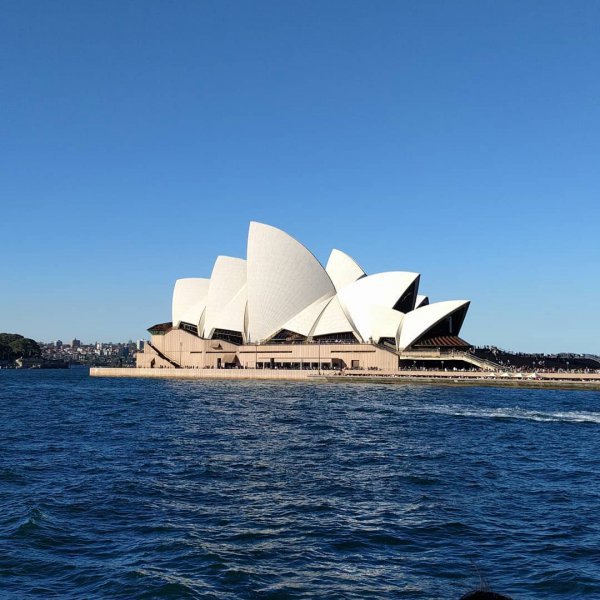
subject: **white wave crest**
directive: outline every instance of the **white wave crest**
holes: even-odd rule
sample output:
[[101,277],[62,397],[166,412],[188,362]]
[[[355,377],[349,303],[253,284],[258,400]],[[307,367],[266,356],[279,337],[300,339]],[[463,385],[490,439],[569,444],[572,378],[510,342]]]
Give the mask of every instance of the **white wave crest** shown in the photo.
[[528,420],[542,422],[590,423],[600,424],[600,412],[574,411],[565,411],[547,412],[523,409],[519,407],[509,408],[473,408],[454,405],[438,405],[436,406],[424,406],[418,407],[417,411],[460,417],[465,417],[499,419],[507,419]]

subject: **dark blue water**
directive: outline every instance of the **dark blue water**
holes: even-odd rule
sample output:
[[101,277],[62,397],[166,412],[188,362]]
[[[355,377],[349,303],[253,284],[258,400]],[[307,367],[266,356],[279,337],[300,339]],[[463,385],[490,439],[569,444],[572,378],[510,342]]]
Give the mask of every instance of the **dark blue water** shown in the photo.
[[13,598],[457,598],[485,578],[492,588],[513,595],[515,599],[600,597],[600,393],[590,392],[271,382],[187,382],[89,378],[84,370],[56,371],[0,371],[0,596]]

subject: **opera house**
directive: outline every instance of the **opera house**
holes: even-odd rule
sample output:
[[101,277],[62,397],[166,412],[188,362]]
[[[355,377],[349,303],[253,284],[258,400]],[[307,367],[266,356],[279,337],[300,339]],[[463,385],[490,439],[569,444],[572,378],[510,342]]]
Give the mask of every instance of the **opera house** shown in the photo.
[[185,278],[176,281],[172,301],[172,321],[150,327],[151,339],[137,356],[137,366],[143,368],[162,368],[335,369],[396,370],[403,364],[415,364],[420,361],[461,359],[468,356],[469,344],[458,337],[469,306],[469,300],[456,300],[430,303],[427,296],[419,294],[420,275],[414,272],[396,271],[368,275],[351,257],[339,250],[333,249],[325,267],[300,243],[282,230],[262,223],[252,222],[249,228],[246,259],[223,256],[217,257],[210,278]]

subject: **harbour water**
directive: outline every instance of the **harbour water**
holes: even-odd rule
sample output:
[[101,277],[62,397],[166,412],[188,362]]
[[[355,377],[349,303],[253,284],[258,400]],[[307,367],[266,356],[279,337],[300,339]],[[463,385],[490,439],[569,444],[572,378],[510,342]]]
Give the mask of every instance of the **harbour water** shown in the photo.
[[268,381],[192,381],[90,378],[84,368],[65,371],[0,371],[0,598],[215,598],[222,599],[345,598],[456,598],[485,579],[491,588],[519,598],[600,598],[600,392]]

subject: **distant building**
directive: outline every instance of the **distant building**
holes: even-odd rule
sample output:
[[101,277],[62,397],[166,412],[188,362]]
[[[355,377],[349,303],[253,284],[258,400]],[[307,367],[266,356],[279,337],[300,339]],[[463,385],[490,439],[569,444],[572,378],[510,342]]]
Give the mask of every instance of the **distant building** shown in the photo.
[[81,341],[75,338],[74,338],[71,343],[71,348],[74,349],[79,348],[81,345]]
[[36,357],[30,358],[20,357],[15,360],[15,364],[17,368],[39,368],[44,360],[40,357]]
[[54,345],[56,349],[61,349],[63,345],[63,342],[60,340],[56,340],[56,343],[55,341]]
[[136,347],[137,351],[141,351],[140,352],[144,350],[144,346],[145,344],[144,340],[138,340],[136,343]]
[[216,368],[231,366],[252,368],[325,369],[397,369],[401,360],[422,358],[441,359],[459,354],[466,361],[470,345],[458,336],[469,306],[469,300],[460,300],[430,303],[427,296],[419,295],[420,274],[414,272],[396,271],[369,275],[346,253],[333,249],[325,268],[303,245],[283,231],[265,224],[252,222],[249,230],[246,259],[218,256],[210,278],[189,278],[177,280],[173,294],[171,321],[150,327],[151,340],[136,357],[138,367],[161,367]]
[[41,357],[27,358],[22,357],[15,360],[15,367],[22,369],[36,369],[40,368],[45,369],[64,369],[68,368],[68,363],[61,360],[46,360]]

